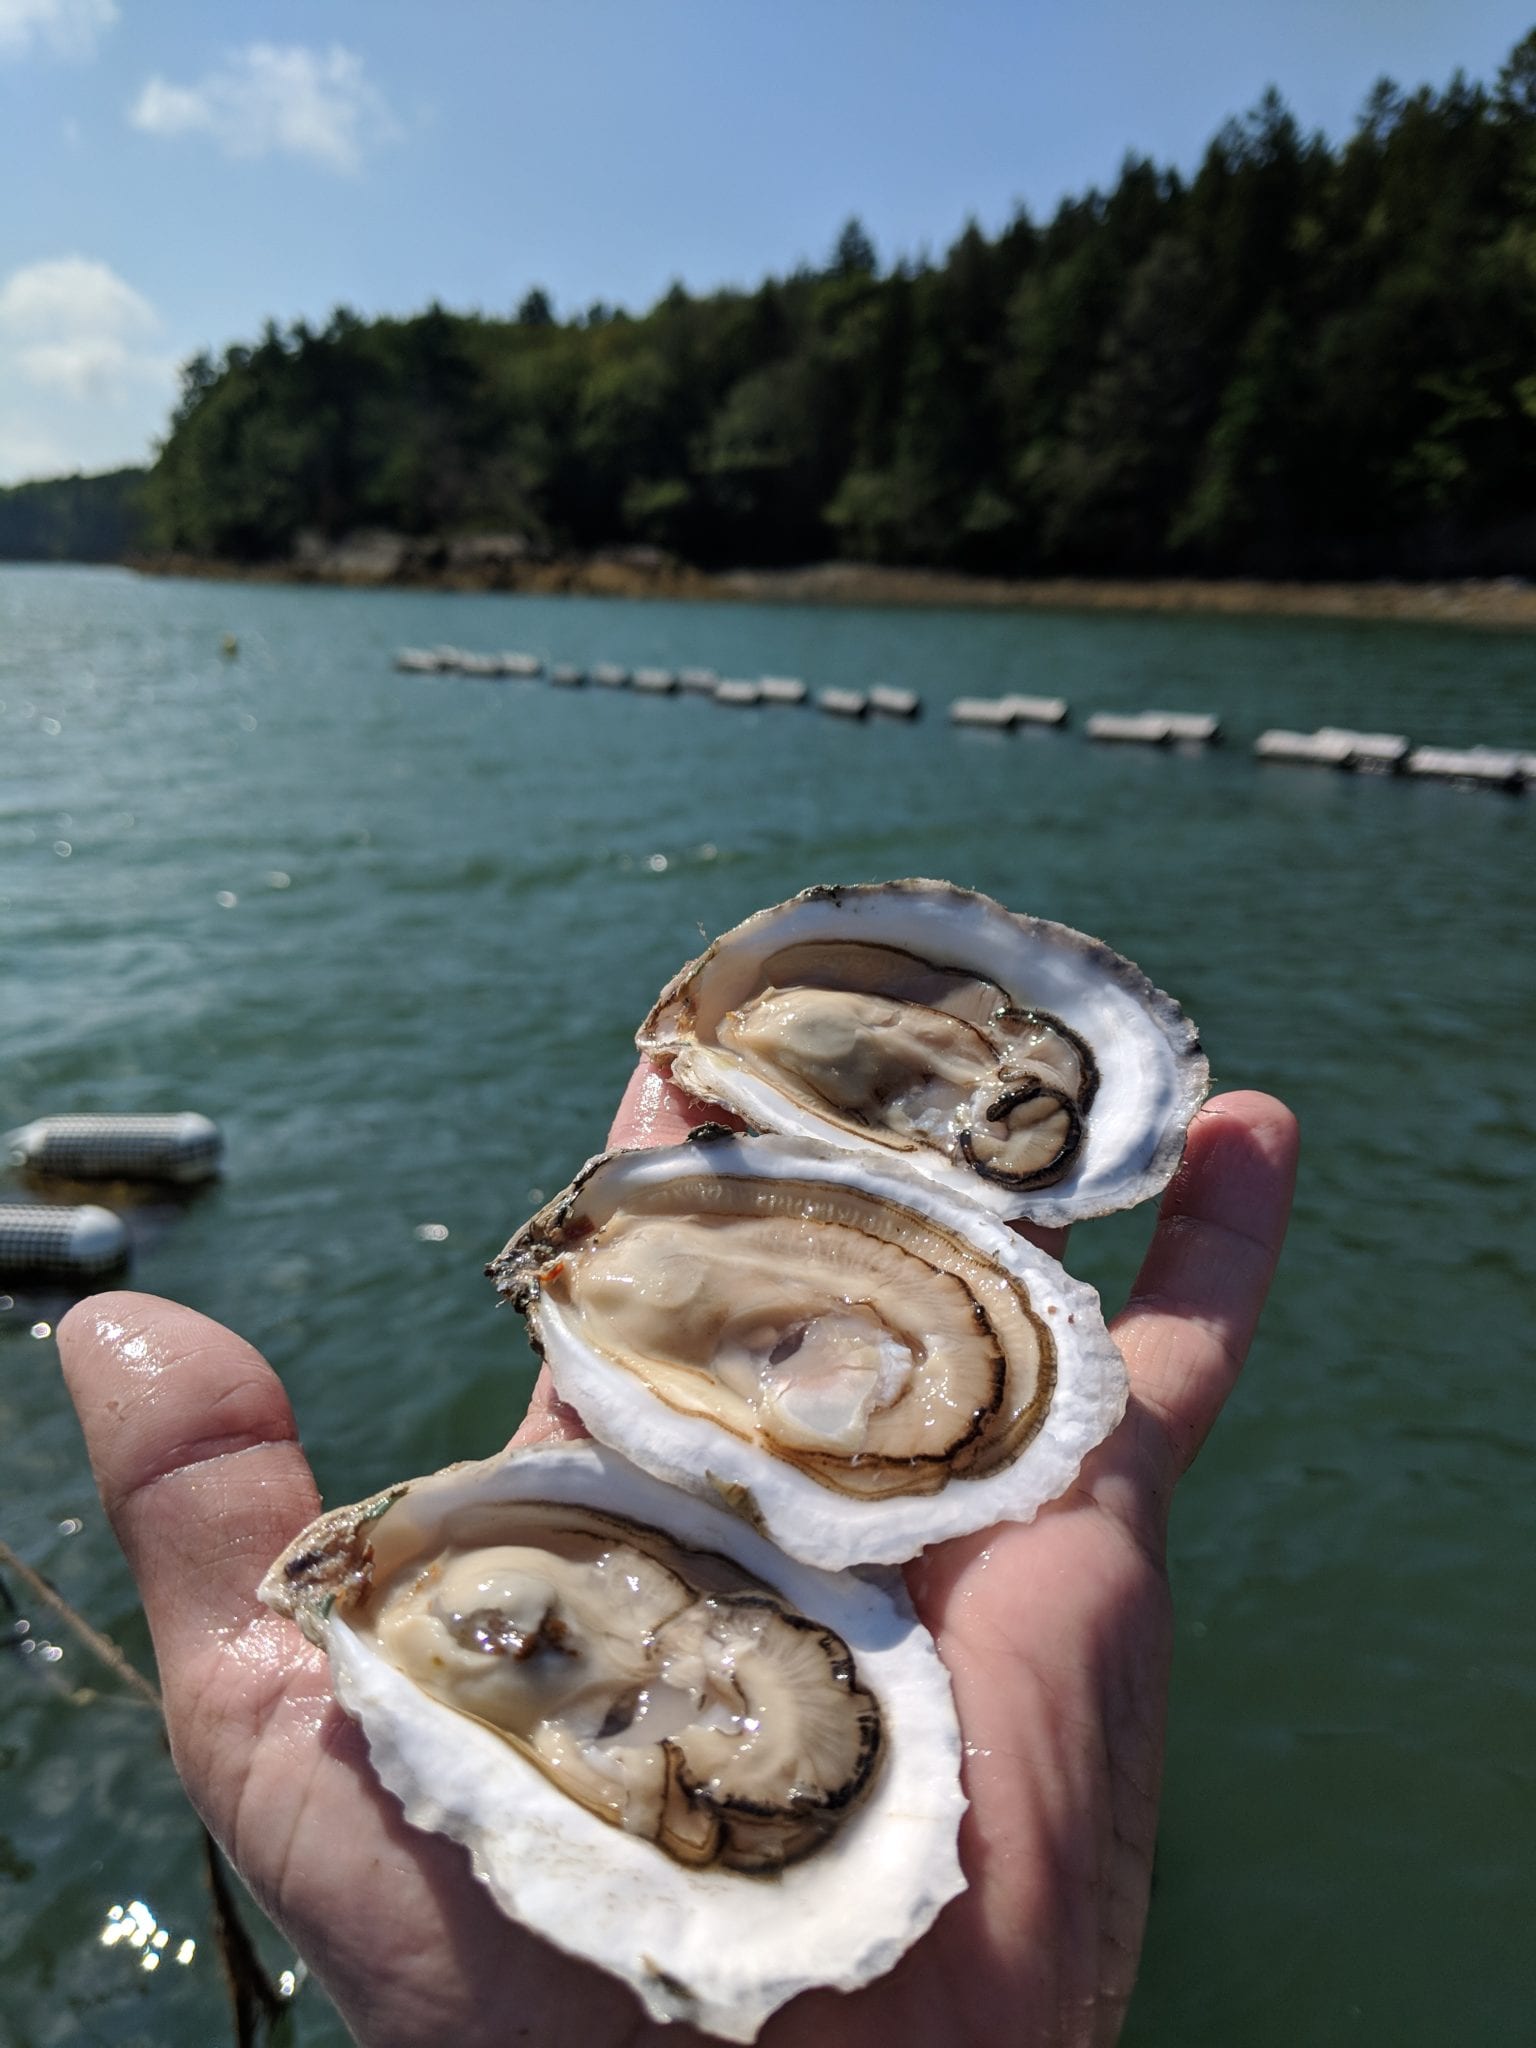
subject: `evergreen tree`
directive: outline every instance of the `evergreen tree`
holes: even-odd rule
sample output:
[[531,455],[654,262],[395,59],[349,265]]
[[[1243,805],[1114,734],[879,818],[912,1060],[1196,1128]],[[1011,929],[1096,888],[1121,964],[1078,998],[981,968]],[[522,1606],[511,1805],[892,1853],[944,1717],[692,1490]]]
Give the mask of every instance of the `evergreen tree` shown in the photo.
[[323,330],[267,328],[255,345],[192,360],[145,498],[162,545],[254,560],[285,555],[303,533],[379,525],[418,535],[513,530],[556,550],[655,540],[705,564],[801,561],[834,550],[869,559],[1024,573],[1035,570],[1350,573],[1528,570],[1536,513],[1536,31],[1513,50],[1491,90],[1456,76],[1439,92],[1378,82],[1342,147],[1305,134],[1276,92],[1217,133],[1192,180],[1129,156],[1112,187],[1067,201],[1040,226],[1021,211],[995,238],[969,222],[942,260],[898,263],[884,274],[864,226],[848,221],[823,268],[696,298],[677,284],[643,317],[597,305],[565,324],[536,287],[509,321],[459,316],[434,305],[416,319],[363,321],[341,308]]

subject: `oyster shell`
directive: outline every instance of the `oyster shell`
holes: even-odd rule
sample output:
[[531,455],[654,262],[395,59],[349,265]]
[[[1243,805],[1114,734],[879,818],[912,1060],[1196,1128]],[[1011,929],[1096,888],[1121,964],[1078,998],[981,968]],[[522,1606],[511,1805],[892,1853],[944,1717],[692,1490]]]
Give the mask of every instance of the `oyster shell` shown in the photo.
[[874,1148],[856,1154],[811,1140],[718,1135],[708,1142],[603,1156],[522,1229],[488,1270],[523,1313],[559,1391],[597,1437],[672,1485],[720,1496],[792,1555],[827,1569],[908,1559],[927,1543],[1033,1514],[1070,1485],[1086,1453],[1114,1427],[1126,1404],[1126,1370],[1103,1324],[1097,1294],[981,1208]]
[[813,888],[736,926],[672,979],[637,1035],[637,1044],[695,1095],[733,1108],[754,1128],[813,1136],[841,1146],[889,1151],[1003,1216],[1060,1224],[1130,1206],[1163,1188],[1179,1160],[1189,1119],[1208,1090],[1208,1069],[1193,1023],[1137,968],[1100,942],[1062,925],[1009,912],[991,899],[938,881]]
[[946,1674],[895,1578],[833,1577],[791,1562],[729,1513],[660,1485],[596,1444],[556,1444],[455,1467],[321,1517],[272,1566],[261,1596],[329,1650],[338,1700],[363,1724],[376,1770],[414,1823],[460,1840],[503,1910],[538,1934],[630,1983],[654,2019],[685,2019],[732,2041],[750,2041],[770,2012],[811,1986],[853,1989],[889,1969],[963,1884],[955,1845],[960,1817],[959,1738]]

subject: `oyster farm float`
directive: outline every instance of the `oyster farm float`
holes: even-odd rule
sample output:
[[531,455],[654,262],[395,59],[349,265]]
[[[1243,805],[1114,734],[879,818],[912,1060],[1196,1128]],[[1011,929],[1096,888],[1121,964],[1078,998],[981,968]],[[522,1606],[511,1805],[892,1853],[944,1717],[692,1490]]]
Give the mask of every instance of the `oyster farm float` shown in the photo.
[[636,1042],[683,1086],[747,1128],[706,1123],[684,1145],[604,1154],[517,1232],[489,1270],[594,1441],[525,1447],[400,1485],[313,1523],[272,1566],[262,1596],[328,1650],[338,1700],[364,1726],[374,1766],[413,1822],[456,1838],[507,1915],[630,1984],[649,2014],[743,2042],[802,1989],[855,1989],[887,1971],[966,1883],[958,1860],[962,1743],[944,1668],[894,1569],[934,1541],[1032,1515],[1063,1492],[1124,1411],[1127,1378],[1092,1291],[1009,1227],[1106,1214],[1157,1193],[1172,1175],[1209,1076],[1194,1027],[1173,1000],[1101,942],[938,881],[811,889],[729,931],[666,986]]

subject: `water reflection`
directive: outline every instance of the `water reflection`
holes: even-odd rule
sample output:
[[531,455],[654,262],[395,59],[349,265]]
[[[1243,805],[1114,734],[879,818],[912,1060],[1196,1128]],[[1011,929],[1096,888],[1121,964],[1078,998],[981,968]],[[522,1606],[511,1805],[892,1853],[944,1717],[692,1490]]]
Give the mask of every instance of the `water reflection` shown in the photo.
[[186,1936],[171,1950],[172,1935],[168,1929],[160,1925],[150,1908],[142,1900],[132,1900],[126,1906],[114,1903],[108,1910],[98,1938],[103,1947],[112,1948],[125,1943],[139,1958],[140,1967],[147,1972],[154,1972],[165,1958],[183,1967],[191,1964],[196,1952],[196,1941]]

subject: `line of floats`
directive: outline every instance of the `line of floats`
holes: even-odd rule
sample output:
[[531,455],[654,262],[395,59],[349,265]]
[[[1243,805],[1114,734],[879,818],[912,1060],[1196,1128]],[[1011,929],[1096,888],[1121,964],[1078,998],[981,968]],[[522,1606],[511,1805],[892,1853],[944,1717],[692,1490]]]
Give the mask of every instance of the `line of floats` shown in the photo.
[[[864,691],[827,687],[812,694],[801,679],[788,677],[730,678],[702,666],[671,669],[599,663],[586,669],[521,652],[477,653],[450,646],[399,649],[393,664],[400,672],[536,680],[544,676],[553,687],[627,688],[639,694],[692,694],[729,706],[814,704],[823,714],[857,720],[871,715],[915,720],[923,704],[916,691],[876,684]],[[1259,759],[1382,775],[1408,775],[1518,792],[1536,781],[1536,754],[1481,745],[1466,747],[1414,746],[1406,736],[1329,726],[1306,732],[1270,728],[1257,736],[1251,750]],[[1208,714],[1151,710],[1137,713],[1093,712],[1083,721],[1085,735],[1094,741],[1196,750],[1223,742],[1220,721]],[[1002,731],[1022,727],[1062,728],[1069,723],[1070,706],[1060,697],[1011,693],[996,697],[959,696],[947,708],[951,724]]]
[[[813,700],[805,682],[793,677],[723,678],[713,669],[690,667],[673,670],[654,667],[627,668],[606,662],[586,669],[562,663],[545,664],[539,657],[521,653],[477,654],[450,647],[430,649],[402,648],[393,665],[400,671],[425,674],[457,673],[486,678],[507,677],[534,681],[543,675],[553,687],[628,689],[640,694],[692,694],[729,706],[801,705]],[[866,691],[829,688],[815,692],[815,707],[828,715],[857,718],[873,715],[913,719],[921,712],[921,700],[915,691],[876,684]]]

